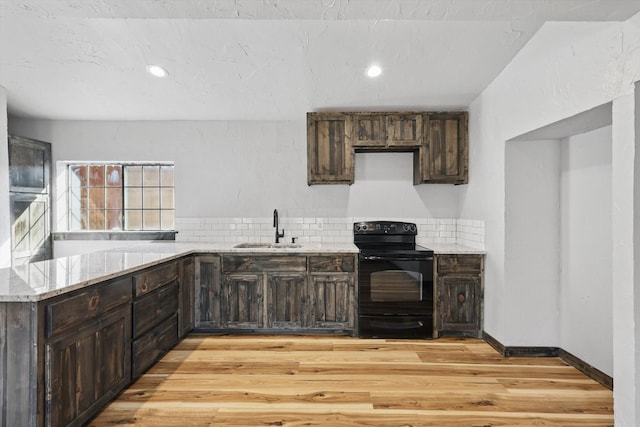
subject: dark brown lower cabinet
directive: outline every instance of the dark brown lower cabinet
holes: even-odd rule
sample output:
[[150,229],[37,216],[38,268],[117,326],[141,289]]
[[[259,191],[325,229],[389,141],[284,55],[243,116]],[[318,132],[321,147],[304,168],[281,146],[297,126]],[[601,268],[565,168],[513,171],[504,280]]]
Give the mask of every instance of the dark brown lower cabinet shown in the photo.
[[310,275],[310,311],[310,328],[321,328],[350,331],[355,331],[356,306],[355,280],[353,274],[341,273],[329,273],[325,274],[314,274]]
[[306,256],[300,253],[286,254],[241,254],[235,253],[218,256],[204,255],[196,257],[196,312],[195,329],[201,332],[220,332],[231,333],[235,331],[271,333],[289,332],[300,333],[331,333],[352,334],[356,329],[356,294],[357,259],[355,254],[320,254]]
[[256,274],[249,274],[236,273],[232,274],[224,274],[220,285],[220,311],[212,313],[212,321],[211,325],[215,325],[219,328],[242,329],[255,329],[264,327],[264,317],[263,300],[264,296],[262,275]]
[[435,285],[436,303],[435,328],[439,335],[462,335],[476,337],[481,337],[482,333],[483,303],[483,278],[484,256],[473,254],[437,254],[435,260],[436,265],[435,272]]
[[193,325],[193,289],[194,263],[191,256],[168,262],[37,302],[0,302],[0,416],[0,427],[81,426],[96,414],[103,406],[177,344],[179,337],[187,333]]
[[307,310],[307,304],[306,273],[267,273],[266,322],[266,328],[297,329],[305,328],[307,324],[306,314]]
[[199,255],[194,257],[195,282],[194,291],[194,327],[197,329],[209,329],[219,327],[220,323],[220,317],[221,308],[220,303],[221,293],[221,263],[220,256],[214,255]]
[[177,315],[173,314],[172,316],[157,325],[151,330],[134,341],[132,347],[132,378],[138,378],[158,360],[176,345],[177,341],[178,331]]
[[179,282],[173,281],[133,300],[133,331],[132,378],[136,379],[141,375],[167,352],[176,345],[179,339],[178,325],[179,303]]
[[45,423],[49,426],[81,425],[91,417],[129,383],[131,378],[130,364],[131,311],[129,305],[123,305],[94,321],[68,333],[49,341],[46,345],[45,378],[46,397],[45,410]]
[[179,334],[181,338],[187,335],[194,327],[194,308],[195,276],[195,259],[192,255],[180,260],[179,271],[179,278],[180,282],[179,295],[179,316],[178,320]]

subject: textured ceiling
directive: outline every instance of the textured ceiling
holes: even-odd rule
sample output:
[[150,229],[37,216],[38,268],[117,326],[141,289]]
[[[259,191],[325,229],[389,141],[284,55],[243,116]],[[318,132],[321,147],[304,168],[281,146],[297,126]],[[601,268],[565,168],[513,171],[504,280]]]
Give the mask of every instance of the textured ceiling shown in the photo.
[[[265,120],[300,119],[307,111],[336,110],[464,109],[489,84],[546,21],[622,21],[640,11],[639,0],[394,0],[260,0],[0,0],[0,85],[6,87],[10,115],[56,119],[135,120],[199,120],[238,119]],[[162,64],[169,72],[169,77],[161,80],[147,75],[145,65],[152,63]],[[373,62],[382,65],[383,75],[376,79],[365,78],[366,67]]]

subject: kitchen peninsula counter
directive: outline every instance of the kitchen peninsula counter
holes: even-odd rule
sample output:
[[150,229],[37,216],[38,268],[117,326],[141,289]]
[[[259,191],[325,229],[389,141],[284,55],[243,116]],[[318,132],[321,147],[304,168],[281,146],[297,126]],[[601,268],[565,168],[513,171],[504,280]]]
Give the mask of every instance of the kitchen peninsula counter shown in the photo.
[[268,248],[235,248],[233,243],[180,243],[154,242],[110,250],[58,258],[0,269],[0,302],[34,302],[46,299],[159,264],[193,254],[222,253],[243,254],[301,254],[358,253],[357,247],[352,244],[337,243],[321,244],[316,243],[302,244],[298,247]]

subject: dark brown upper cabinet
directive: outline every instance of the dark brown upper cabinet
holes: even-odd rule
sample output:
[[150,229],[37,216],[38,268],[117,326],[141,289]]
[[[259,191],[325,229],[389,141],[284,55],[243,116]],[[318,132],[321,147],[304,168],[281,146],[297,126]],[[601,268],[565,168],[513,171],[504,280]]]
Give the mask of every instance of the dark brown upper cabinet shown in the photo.
[[423,139],[423,119],[421,113],[349,113],[352,117],[352,145],[357,149],[375,149],[412,148],[419,148]]
[[354,151],[369,151],[414,151],[414,184],[435,183],[464,184],[468,182],[468,112],[408,112],[404,113],[388,112],[365,113],[357,112],[333,112],[329,113],[307,113],[308,149],[308,184],[351,184],[354,180]]
[[450,113],[424,113],[424,128],[425,140],[418,153],[420,158],[415,162],[419,169],[415,171],[415,184],[424,183],[443,183],[464,184],[468,183],[468,112],[452,112]]
[[352,121],[350,115],[339,113],[307,113],[308,170],[308,184],[352,184],[354,180],[354,151],[350,140],[351,136]]
[[351,140],[354,147],[358,148],[362,147],[367,148],[372,148],[385,147],[387,139],[386,126],[386,120],[384,114],[368,113],[352,113],[352,136]]
[[418,147],[422,144],[423,136],[422,114],[415,114],[386,114],[386,121],[387,145],[390,147]]

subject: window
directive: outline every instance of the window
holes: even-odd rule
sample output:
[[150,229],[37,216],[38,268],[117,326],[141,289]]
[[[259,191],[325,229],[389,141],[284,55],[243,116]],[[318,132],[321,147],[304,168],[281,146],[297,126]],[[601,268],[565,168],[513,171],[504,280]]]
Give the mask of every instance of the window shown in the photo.
[[68,168],[68,226],[70,231],[110,231],[114,230],[135,231],[158,231],[175,230],[174,185],[174,165],[167,163],[69,163]]

